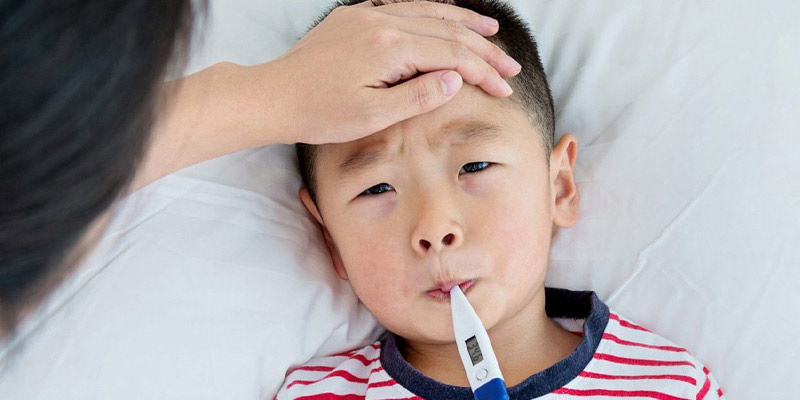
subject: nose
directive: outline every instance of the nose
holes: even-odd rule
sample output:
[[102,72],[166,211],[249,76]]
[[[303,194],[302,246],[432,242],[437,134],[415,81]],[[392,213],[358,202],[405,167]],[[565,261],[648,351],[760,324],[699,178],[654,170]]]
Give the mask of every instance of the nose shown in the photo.
[[411,240],[414,251],[421,256],[425,256],[431,253],[438,253],[447,248],[456,248],[460,246],[464,238],[463,228],[457,220],[454,207],[448,206],[448,202],[440,200],[427,200],[422,202],[419,211],[419,216],[417,225],[414,230]]

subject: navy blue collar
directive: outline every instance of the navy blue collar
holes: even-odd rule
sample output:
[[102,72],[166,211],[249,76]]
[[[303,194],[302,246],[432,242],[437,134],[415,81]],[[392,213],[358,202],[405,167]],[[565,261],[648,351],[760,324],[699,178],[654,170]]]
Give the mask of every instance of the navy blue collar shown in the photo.
[[[575,350],[566,358],[546,369],[529,377],[518,385],[508,388],[508,393],[511,399],[531,399],[544,395],[562,387],[579,375],[591,360],[599,344],[609,319],[609,308],[591,291],[573,291],[555,288],[545,288],[545,304],[546,314],[551,318],[584,319],[583,338]],[[474,400],[471,388],[443,384],[420,373],[403,358],[398,348],[395,335],[390,333],[381,339],[381,363],[386,372],[401,385],[415,394],[428,400]]]

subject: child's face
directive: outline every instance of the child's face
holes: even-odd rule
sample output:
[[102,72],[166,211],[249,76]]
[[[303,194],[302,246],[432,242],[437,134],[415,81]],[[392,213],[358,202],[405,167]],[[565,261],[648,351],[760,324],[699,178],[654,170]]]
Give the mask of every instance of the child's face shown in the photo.
[[[437,287],[450,283],[474,282],[465,293],[489,331],[520,313],[543,288],[553,226],[573,226],[577,219],[577,197],[571,172],[576,150],[575,138],[566,134],[553,150],[549,171],[538,134],[521,110],[507,100],[493,98],[466,84],[455,98],[441,108],[397,124],[368,137],[349,143],[324,145],[317,156],[318,210],[303,189],[300,199],[321,224],[338,275],[349,280],[361,301],[387,329],[409,340],[436,343],[453,342],[450,302]],[[385,156],[374,155],[350,162],[351,169],[341,168],[354,151],[385,151]]]

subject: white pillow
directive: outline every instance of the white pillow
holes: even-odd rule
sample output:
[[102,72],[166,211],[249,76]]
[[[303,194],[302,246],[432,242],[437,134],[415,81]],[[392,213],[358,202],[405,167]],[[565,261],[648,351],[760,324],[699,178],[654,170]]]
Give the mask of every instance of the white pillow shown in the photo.
[[292,146],[277,146],[224,157],[166,178],[126,199],[120,206],[112,224],[90,259],[34,320],[28,321],[7,357],[8,363],[0,378],[0,399],[104,399],[185,398],[203,399],[271,397],[272,389],[281,383],[286,369],[319,353],[335,353],[370,342],[379,332],[375,320],[358,302],[348,284],[336,276],[318,230],[297,199],[299,180],[292,161]]
[[688,349],[711,369],[730,399],[786,399],[798,397],[789,383],[793,380],[796,357],[800,353],[798,313],[800,273],[800,160],[797,156],[800,101],[800,31],[797,24],[800,7],[794,1],[686,1],[648,2],[619,0],[595,2],[557,0],[513,3],[533,24],[555,99],[557,133],[574,133],[579,141],[576,174],[580,195],[578,226],[560,232],[553,243],[548,285],[594,289],[612,308]]
[[[792,153],[798,144],[799,33],[790,17],[800,15],[795,1],[745,2],[679,1],[652,3],[621,1],[519,1],[511,3],[532,25],[556,100],[557,132],[575,134],[580,144],[576,172],[581,200],[578,226],[558,233],[551,252],[550,285],[594,290],[615,309],[689,349],[711,368],[730,398],[791,398],[788,382],[798,347],[797,296],[800,187],[796,178],[800,163]],[[295,197],[299,184],[290,146],[275,146],[213,160],[167,177],[125,200],[101,245],[82,269],[23,328],[23,334],[2,356],[6,364],[0,374],[0,399],[272,398],[288,365],[357,345],[374,338],[379,328],[344,283],[333,274],[317,228]],[[190,72],[222,60],[253,64],[281,55],[330,2],[318,0],[270,1],[212,0],[203,44],[193,50]]]

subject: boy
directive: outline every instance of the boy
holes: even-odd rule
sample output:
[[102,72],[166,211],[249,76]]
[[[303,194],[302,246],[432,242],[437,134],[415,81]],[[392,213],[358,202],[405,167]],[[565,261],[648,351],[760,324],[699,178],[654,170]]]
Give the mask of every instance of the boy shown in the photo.
[[299,198],[320,225],[337,274],[350,282],[362,302],[389,331],[380,341],[351,352],[312,360],[290,371],[277,399],[472,399],[472,394],[455,344],[450,313],[449,289],[459,284],[486,327],[512,399],[556,399],[577,398],[702,399],[723,398],[721,391],[707,369],[684,349],[613,313],[591,292],[579,292],[543,287],[553,229],[576,225],[578,196],[573,174],[578,145],[573,135],[564,135],[554,147],[553,103],[534,40],[525,25],[508,6],[492,0],[461,0],[454,3],[499,20],[501,30],[491,39],[523,66],[521,74],[509,80],[515,94],[506,99],[494,98],[467,84],[447,105],[353,142],[318,146],[297,145],[303,184]]

